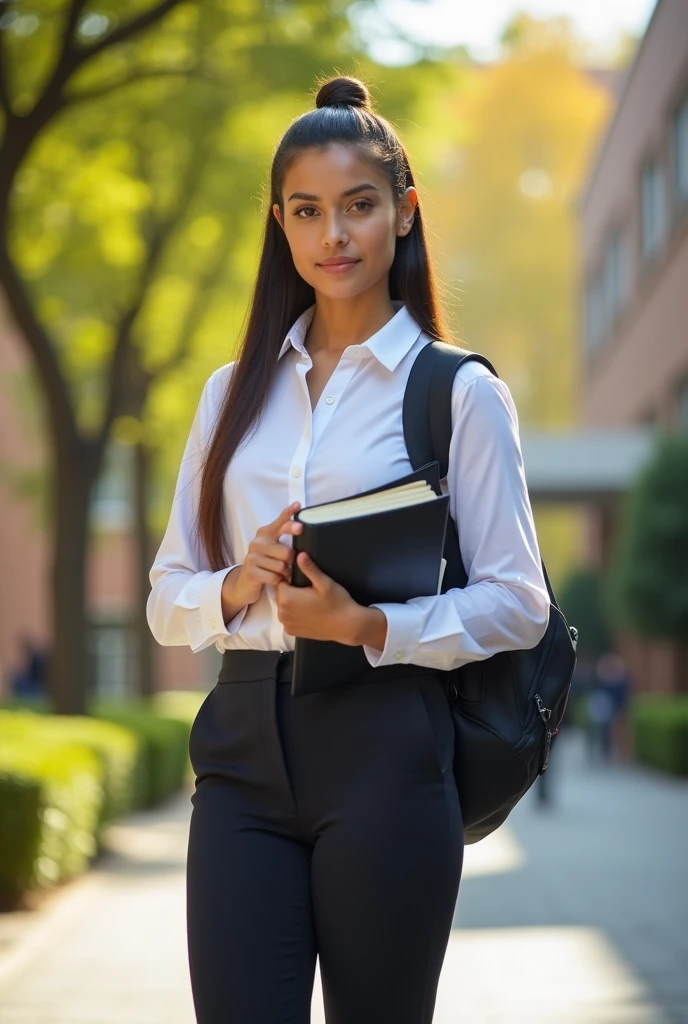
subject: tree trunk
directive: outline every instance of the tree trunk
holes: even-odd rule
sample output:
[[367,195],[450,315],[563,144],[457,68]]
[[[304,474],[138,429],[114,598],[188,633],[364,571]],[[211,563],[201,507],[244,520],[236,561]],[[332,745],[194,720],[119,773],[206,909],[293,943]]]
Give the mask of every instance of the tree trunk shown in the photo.
[[150,464],[148,452],[144,443],[140,442],[135,447],[134,494],[134,527],[136,546],[137,576],[137,601],[135,630],[137,639],[139,674],[139,693],[142,698],[150,699],[157,689],[153,640],[146,618],[146,606],[150,588],[149,572],[152,561],[151,543],[147,520],[149,500],[149,482]]
[[53,638],[49,661],[49,688],[53,712],[59,714],[87,714],[89,701],[89,678],[87,650],[89,620],[86,603],[86,569],[89,533],[89,501],[96,474],[93,461],[78,447],[68,454],[59,453],[54,477],[55,517],[54,551],[52,580],[53,620]]

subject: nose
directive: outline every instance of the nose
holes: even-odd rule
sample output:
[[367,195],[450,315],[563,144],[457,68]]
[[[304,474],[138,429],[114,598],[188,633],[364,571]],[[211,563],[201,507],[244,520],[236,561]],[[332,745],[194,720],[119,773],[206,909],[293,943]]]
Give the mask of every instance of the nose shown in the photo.
[[340,243],[348,241],[348,235],[346,231],[342,220],[337,211],[333,211],[328,215],[324,215],[323,220],[323,226],[322,241],[323,245],[333,247]]

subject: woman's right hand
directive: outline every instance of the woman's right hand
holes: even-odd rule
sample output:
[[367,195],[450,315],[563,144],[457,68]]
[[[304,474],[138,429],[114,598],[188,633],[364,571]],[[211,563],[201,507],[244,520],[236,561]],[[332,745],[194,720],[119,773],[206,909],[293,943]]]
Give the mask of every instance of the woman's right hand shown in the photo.
[[285,534],[294,535],[301,532],[302,524],[290,518],[301,508],[301,502],[293,502],[280,513],[273,522],[259,528],[248,549],[244,562],[228,573],[224,580],[221,594],[224,620],[228,622],[244,607],[257,602],[265,584],[277,585],[281,581],[290,581],[294,554],[292,547],[279,541],[279,537]]

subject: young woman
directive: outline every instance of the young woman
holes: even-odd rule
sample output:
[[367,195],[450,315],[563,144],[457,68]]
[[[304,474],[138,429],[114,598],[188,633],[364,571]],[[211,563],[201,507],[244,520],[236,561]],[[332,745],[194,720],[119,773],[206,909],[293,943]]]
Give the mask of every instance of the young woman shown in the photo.
[[[188,748],[196,777],[187,862],[187,931],[192,990],[199,1024],[306,1024],[318,955],[328,1024],[427,1024],[432,1020],[440,972],[451,928],[463,862],[462,818],[452,768],[454,735],[443,672],[502,650],[535,647],[547,627],[549,604],[522,465],[516,410],[507,386],[474,361],[457,371],[452,393],[452,439],[446,487],[469,579],[468,587],[399,604],[362,606],[302,554],[298,560],[313,587],[290,585],[297,509],[361,492],[411,472],[400,419],[405,384],[416,355],[433,337],[446,341],[417,196],[405,151],[392,126],[372,110],[367,89],[360,80],[341,76],[321,85],[315,108],[292,122],[276,149],[271,172],[271,200],[252,305],[239,358],[217,369],[205,384],[181,466],[169,524],[151,572],[148,621],[159,643],[223,651],[221,674],[193,722]],[[362,646],[371,671],[344,686],[292,699],[288,685],[296,636]]]

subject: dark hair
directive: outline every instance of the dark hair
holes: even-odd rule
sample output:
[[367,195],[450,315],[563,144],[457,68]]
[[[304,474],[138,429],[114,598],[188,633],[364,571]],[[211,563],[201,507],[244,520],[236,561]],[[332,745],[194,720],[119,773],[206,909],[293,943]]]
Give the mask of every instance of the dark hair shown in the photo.
[[[203,462],[197,520],[199,535],[211,567],[215,572],[229,563],[223,519],[223,482],[228,464],[252,425],[257,425],[265,407],[277,367],[279,350],[290,327],[315,300],[314,289],[297,272],[284,231],[271,210],[276,203],[283,213],[282,188],[286,172],[301,151],[341,143],[356,146],[362,158],[372,163],[387,176],[397,201],[402,199],[406,188],[415,184],[404,147],[391,124],[373,110],[367,86],[356,77],[335,77],[321,84],[315,100],[316,107],[295,119],[286,130],[273,156],[270,181],[270,196],[255,287],[239,355]],[[428,252],[424,228],[418,203],[410,232],[396,239],[395,256],[389,272],[389,298],[402,300],[423,330],[438,340],[451,341],[439,304],[437,283]]]

